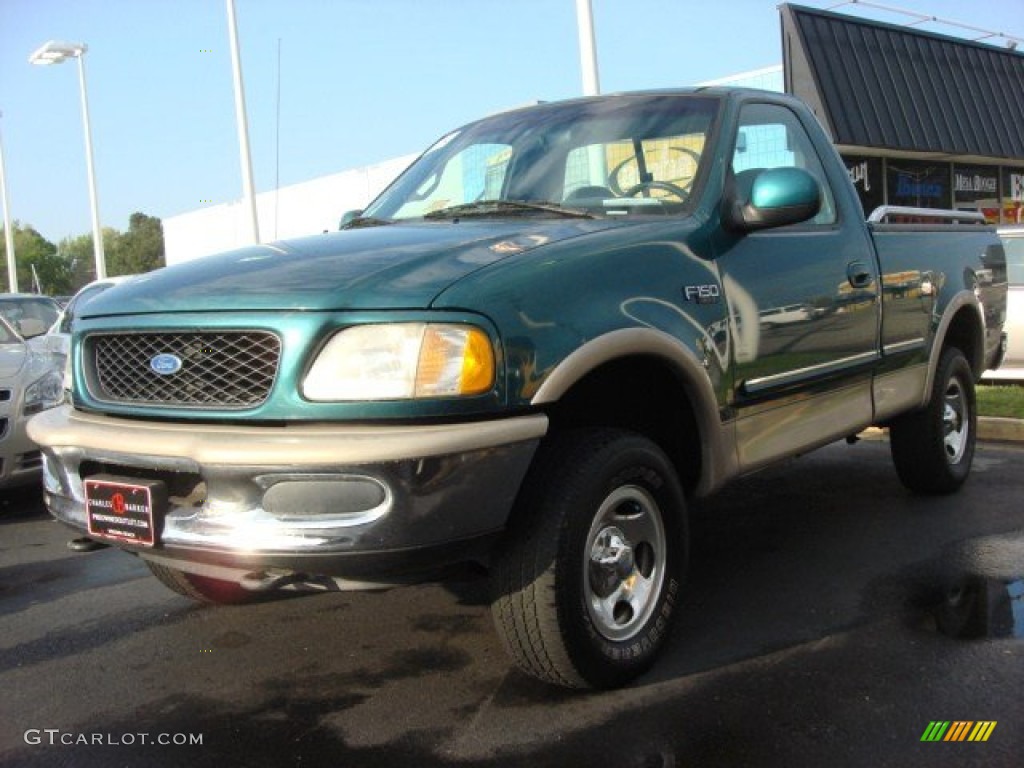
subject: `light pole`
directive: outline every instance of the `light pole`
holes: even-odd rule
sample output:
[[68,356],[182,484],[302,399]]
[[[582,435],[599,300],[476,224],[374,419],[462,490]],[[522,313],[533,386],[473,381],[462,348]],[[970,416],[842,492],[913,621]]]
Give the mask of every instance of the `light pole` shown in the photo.
[[[600,94],[598,67],[591,0],[576,0],[577,19],[583,92],[583,96],[595,96]],[[591,183],[602,185],[607,177],[607,158],[603,149],[596,144],[587,148],[588,175]]]
[[79,74],[90,197],[95,259],[96,279],[106,278],[106,273],[102,233],[100,222],[93,158],[93,154],[84,63],[84,55],[88,49],[87,44],[49,41],[30,55],[29,63],[44,66],[61,63],[69,58],[77,58],[79,66]]
[[244,203],[248,211],[250,237],[253,244],[260,243],[257,211],[250,151],[246,110],[234,0],[226,0],[228,19],[229,42],[231,50],[237,126],[239,140],[241,169],[243,180]]
[[600,90],[596,49],[591,0],[577,0],[576,4],[581,67],[584,96],[598,95]]
[[9,291],[16,294],[18,290],[14,241],[6,182],[6,173],[2,137],[0,137],[0,193],[3,199],[3,214],[5,234],[6,255],[9,283]]

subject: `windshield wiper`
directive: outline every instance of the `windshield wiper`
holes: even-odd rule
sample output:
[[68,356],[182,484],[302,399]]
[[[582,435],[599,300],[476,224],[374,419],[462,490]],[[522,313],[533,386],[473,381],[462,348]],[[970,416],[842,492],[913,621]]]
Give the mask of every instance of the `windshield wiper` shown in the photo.
[[393,220],[370,217],[363,217],[359,216],[354,218],[342,225],[339,229],[343,230],[368,227],[389,225],[394,223]]
[[481,200],[475,202],[447,207],[424,214],[423,219],[454,219],[471,216],[517,215],[538,212],[552,213],[565,218],[582,218],[591,219],[596,217],[581,209],[569,208],[553,202],[543,201]]

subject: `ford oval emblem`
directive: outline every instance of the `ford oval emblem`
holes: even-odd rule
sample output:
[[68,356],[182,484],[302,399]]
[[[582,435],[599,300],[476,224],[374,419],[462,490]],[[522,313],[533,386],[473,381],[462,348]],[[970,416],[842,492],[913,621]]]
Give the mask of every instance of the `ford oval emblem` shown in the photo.
[[180,370],[182,366],[182,360],[173,354],[163,353],[153,357],[150,361],[150,368],[156,373],[163,376],[174,374]]

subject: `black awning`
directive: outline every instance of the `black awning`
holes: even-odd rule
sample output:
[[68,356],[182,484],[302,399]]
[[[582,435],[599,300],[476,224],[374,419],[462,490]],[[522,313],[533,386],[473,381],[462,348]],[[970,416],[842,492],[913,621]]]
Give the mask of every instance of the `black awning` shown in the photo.
[[786,90],[808,102],[831,132],[836,145],[1006,159],[1024,159],[1024,53],[927,32],[787,4],[781,6]]

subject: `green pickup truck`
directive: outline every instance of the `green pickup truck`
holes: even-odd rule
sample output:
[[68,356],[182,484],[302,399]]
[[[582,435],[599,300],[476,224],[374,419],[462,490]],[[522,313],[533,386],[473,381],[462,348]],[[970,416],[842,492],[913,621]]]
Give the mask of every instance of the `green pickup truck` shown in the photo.
[[976,435],[974,382],[1001,355],[1006,296],[1005,255],[997,235],[973,213],[882,208],[866,220],[846,169],[809,109],[789,96],[749,90],[703,88],[613,95],[538,105],[485,118],[442,137],[369,206],[345,216],[340,232],[246,248],[161,270],[109,290],[88,304],[74,328],[65,405],[34,417],[29,432],[43,449],[46,502],[58,521],[142,557],[161,582],[185,595],[210,602],[243,602],[275,590],[371,588],[433,577],[453,563],[480,562],[490,570],[496,628],[519,667],[544,681],[576,688],[620,686],[650,666],[666,640],[679,601],[688,555],[687,507],[736,477],[878,425],[889,426],[895,467],[906,487],[925,494],[954,492],[969,475]]

